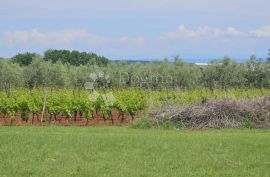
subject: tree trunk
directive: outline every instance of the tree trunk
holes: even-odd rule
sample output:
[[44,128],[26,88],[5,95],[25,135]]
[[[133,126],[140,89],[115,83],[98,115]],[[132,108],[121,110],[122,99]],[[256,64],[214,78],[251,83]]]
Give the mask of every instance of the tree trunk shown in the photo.
[[46,106],[47,95],[46,94],[46,81],[44,81],[43,88],[43,94],[44,98],[43,99],[43,107],[42,111],[40,124],[42,125],[43,120]]
[[52,116],[54,114],[50,113],[49,114],[49,124],[51,124]]
[[74,119],[76,123],[77,117],[77,111],[75,111],[75,118]]
[[34,123],[34,119],[35,113],[32,113],[32,126]]
[[6,125],[6,120],[7,114],[4,114],[4,125]]
[[114,125],[114,120],[112,115],[111,118],[112,125]]

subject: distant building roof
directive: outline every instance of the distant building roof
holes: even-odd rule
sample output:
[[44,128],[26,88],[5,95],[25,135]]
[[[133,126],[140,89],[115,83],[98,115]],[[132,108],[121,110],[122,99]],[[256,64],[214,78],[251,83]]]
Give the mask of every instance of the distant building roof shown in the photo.
[[208,63],[195,63],[195,65],[202,66],[208,66]]

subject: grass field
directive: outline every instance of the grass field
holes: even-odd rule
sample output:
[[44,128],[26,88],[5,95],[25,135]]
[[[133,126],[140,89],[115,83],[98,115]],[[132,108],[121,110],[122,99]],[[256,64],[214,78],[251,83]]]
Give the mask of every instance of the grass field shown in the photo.
[[202,176],[209,177],[213,176],[222,177],[270,177],[270,131],[266,130],[215,130],[193,131],[188,130],[184,131],[162,130],[139,130],[123,127],[10,127],[6,127],[0,126],[0,176],[16,177],[17,176],[47,176],[66,177],[70,176],[103,177],[174,177],[187,177],[191,176],[198,177]]

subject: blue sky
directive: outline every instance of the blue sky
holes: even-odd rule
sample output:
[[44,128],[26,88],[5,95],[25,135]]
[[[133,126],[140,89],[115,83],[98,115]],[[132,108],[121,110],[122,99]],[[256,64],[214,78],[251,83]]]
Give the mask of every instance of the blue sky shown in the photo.
[[0,56],[10,57],[19,52],[34,52],[41,53],[45,50],[51,48],[76,50],[92,52],[114,59],[160,59],[179,55],[187,61],[194,62],[205,62],[210,59],[221,58],[226,55],[241,61],[247,58],[252,54],[265,58],[270,47],[270,14],[269,10],[270,0],[166,0],[116,0],[112,1],[98,0],[5,0],[0,0]]

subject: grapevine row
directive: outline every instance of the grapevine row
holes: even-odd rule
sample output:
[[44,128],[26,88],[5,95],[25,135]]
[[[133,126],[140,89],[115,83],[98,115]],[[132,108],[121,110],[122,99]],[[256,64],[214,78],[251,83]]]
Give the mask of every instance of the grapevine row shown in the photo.
[[[67,89],[53,90],[47,90],[46,98],[44,98],[44,94],[42,90],[36,89],[32,90],[20,89],[13,91],[11,95],[4,92],[0,92],[0,117],[7,119],[11,119],[11,122],[15,120],[18,114],[22,120],[27,122],[32,114],[32,122],[35,119],[45,122],[46,121],[50,123],[52,120],[56,120],[59,115],[63,115],[66,120],[73,118],[75,119],[78,117],[87,119],[87,125],[89,121],[94,118],[94,114],[99,114],[104,120],[111,119],[113,124],[112,110],[117,109],[119,113],[119,119],[124,120],[127,113],[134,119],[137,112],[141,111],[145,108],[147,103],[146,98],[147,98],[145,92],[135,91],[126,91],[118,92],[120,91],[111,92],[113,91],[102,92],[82,90],[83,91],[75,91]],[[43,120],[41,117],[44,105],[45,107]]]

